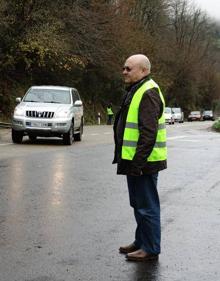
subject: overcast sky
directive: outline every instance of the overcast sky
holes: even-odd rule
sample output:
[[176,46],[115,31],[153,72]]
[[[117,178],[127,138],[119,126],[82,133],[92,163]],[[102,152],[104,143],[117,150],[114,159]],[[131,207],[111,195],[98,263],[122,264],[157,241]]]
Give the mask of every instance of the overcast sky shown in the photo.
[[220,0],[192,0],[189,2],[194,2],[197,6],[198,7],[205,11],[206,11],[206,13],[212,17],[213,17],[218,20],[220,20]]

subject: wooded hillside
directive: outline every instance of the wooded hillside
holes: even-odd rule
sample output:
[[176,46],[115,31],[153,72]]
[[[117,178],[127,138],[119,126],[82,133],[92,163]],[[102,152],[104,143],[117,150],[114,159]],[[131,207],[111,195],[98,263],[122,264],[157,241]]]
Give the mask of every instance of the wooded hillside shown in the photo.
[[209,18],[199,9],[193,6],[186,0],[22,0],[0,0],[0,108],[4,114],[10,116],[14,103],[15,96],[22,96],[31,85],[64,85],[77,87],[85,103],[96,112],[97,104],[105,106],[109,101],[118,106],[123,90],[123,85],[121,77],[121,69],[125,59],[131,54],[144,53],[150,58],[152,65],[152,76],[160,85],[166,98],[167,106],[181,106],[185,112],[195,109],[218,109],[220,97],[220,26]]

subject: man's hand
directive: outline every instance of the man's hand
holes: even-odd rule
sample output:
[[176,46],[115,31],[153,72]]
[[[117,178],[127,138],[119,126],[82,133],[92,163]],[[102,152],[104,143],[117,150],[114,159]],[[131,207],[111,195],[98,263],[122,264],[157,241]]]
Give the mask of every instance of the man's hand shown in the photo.
[[142,169],[133,164],[132,163],[129,175],[134,176],[139,176],[143,175]]

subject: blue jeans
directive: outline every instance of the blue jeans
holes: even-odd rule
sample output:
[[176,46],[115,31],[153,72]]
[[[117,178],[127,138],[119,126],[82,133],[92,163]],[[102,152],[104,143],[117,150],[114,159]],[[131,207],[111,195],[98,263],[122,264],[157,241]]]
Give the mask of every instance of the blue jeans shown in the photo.
[[134,243],[136,247],[143,249],[146,252],[150,254],[159,254],[160,252],[161,229],[160,220],[160,203],[158,194],[157,189],[157,183],[158,173],[150,175],[134,176],[127,176],[128,189],[129,193],[130,204],[134,209],[134,213],[137,224]]

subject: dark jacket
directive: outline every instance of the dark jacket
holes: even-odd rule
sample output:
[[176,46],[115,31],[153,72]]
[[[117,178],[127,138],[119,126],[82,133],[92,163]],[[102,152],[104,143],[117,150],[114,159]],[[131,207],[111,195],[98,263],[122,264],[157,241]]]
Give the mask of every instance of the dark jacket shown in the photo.
[[126,93],[123,98],[121,106],[115,117],[114,128],[115,151],[113,163],[118,163],[117,170],[117,174],[121,174],[128,175],[138,176],[142,174],[152,174],[164,169],[166,169],[167,165],[166,161],[148,162],[146,160],[152,151],[156,140],[157,131],[158,127],[158,121],[162,114],[163,110],[163,104],[160,98],[157,87],[146,91],[143,96],[139,106],[138,123],[139,131],[140,135],[138,141],[135,155],[132,161],[126,160],[121,159],[121,154],[123,141],[123,137],[126,121],[128,110],[133,96],[137,89],[145,82],[151,78],[148,76],[128,88]]

